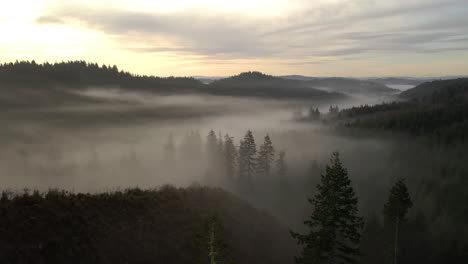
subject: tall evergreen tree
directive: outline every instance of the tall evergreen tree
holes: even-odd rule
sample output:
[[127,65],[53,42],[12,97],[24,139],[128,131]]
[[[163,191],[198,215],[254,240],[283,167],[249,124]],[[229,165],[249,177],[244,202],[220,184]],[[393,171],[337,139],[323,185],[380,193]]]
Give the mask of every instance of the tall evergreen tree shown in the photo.
[[203,228],[203,232],[197,236],[197,245],[199,249],[199,254],[196,263],[201,264],[233,264],[234,262],[228,250],[228,247],[224,240],[224,227],[220,218],[216,214],[208,219],[205,223]]
[[164,146],[164,156],[165,162],[166,162],[170,165],[174,163],[175,159],[175,145],[172,132],[171,132],[168,137],[166,144]]
[[389,228],[394,230],[393,248],[392,261],[393,264],[397,264],[398,256],[398,240],[400,228],[402,224],[407,221],[406,216],[409,210],[412,206],[412,202],[405,183],[404,184],[404,179],[399,179],[394,185],[391,189],[387,203],[384,206],[384,223],[386,228]]
[[287,165],[285,159],[286,152],[283,150],[282,149],[279,153],[278,158],[276,161],[276,163],[277,175],[282,179],[284,179],[286,177],[287,171]]
[[251,180],[255,172],[256,166],[256,146],[254,138],[252,132],[248,130],[242,141],[241,139],[239,150],[239,178],[243,180]]
[[308,234],[302,234],[291,232],[292,235],[302,247],[302,251],[300,256],[296,257],[296,263],[306,264],[311,263],[356,263],[356,257],[360,255],[359,246],[363,224],[363,219],[357,215],[358,211],[357,205],[358,200],[352,187],[347,171],[343,166],[339,158],[339,154],[336,151],[332,156],[330,165],[327,165],[325,174],[321,176],[321,183],[317,185],[318,192],[313,199],[308,199],[314,209],[310,218],[303,223],[310,228]]
[[274,161],[274,157],[275,151],[271,140],[268,134],[267,134],[264,139],[264,143],[260,146],[258,154],[258,158],[257,163],[258,161],[257,171],[260,175],[269,176],[271,170],[272,162]]
[[212,169],[215,167],[218,162],[218,140],[215,132],[211,129],[208,134],[206,138],[206,154],[209,164],[209,168]]
[[238,154],[235,146],[233,140],[233,138],[226,134],[225,137],[223,150],[225,165],[226,173],[228,177],[229,178],[233,180],[236,167],[238,156]]

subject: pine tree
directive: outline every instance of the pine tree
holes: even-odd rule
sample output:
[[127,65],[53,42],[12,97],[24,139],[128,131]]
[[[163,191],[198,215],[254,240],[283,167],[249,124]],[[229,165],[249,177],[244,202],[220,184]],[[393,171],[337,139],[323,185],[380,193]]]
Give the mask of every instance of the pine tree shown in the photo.
[[212,167],[216,164],[218,155],[218,140],[216,135],[214,131],[212,130],[210,130],[207,136],[206,146],[206,150],[208,161],[210,165],[210,167]]
[[239,150],[239,178],[245,180],[251,180],[255,172],[256,166],[256,146],[254,138],[252,133],[249,129],[243,139],[241,140]]
[[296,258],[296,263],[306,264],[311,263],[356,263],[355,258],[360,255],[359,246],[361,236],[360,232],[363,227],[363,219],[357,215],[358,211],[357,205],[358,200],[352,187],[347,171],[342,165],[337,152],[332,154],[331,165],[326,166],[326,173],[321,176],[321,183],[317,185],[318,194],[309,200],[314,209],[310,219],[303,223],[311,229],[306,235],[290,232],[302,247],[302,251],[300,256]]
[[228,250],[228,247],[224,240],[224,227],[220,218],[216,215],[214,215],[205,222],[203,230],[203,233],[197,236],[197,245],[199,249],[199,255],[196,263],[203,264],[233,264],[234,262]]
[[223,150],[224,156],[225,167],[228,178],[233,179],[234,177],[238,155],[236,148],[234,145],[233,138],[226,134],[225,137]]
[[285,159],[286,152],[283,150],[282,149],[279,153],[278,158],[276,162],[277,175],[282,179],[283,179],[286,177],[287,171],[287,167]]
[[259,147],[258,158],[257,171],[260,175],[269,176],[271,169],[271,165],[274,160],[274,155],[275,151],[270,138],[268,134],[265,136],[264,143]]
[[399,179],[390,190],[390,194],[387,202],[384,206],[384,223],[386,227],[394,230],[393,249],[393,254],[392,263],[397,264],[398,254],[398,243],[399,231],[402,224],[407,221],[406,216],[407,212],[412,206],[412,202],[406,186],[403,179]]
[[173,135],[174,134],[170,133],[167,140],[166,144],[164,146],[164,152],[165,162],[167,162],[169,164],[173,164],[175,160],[175,146],[174,142]]

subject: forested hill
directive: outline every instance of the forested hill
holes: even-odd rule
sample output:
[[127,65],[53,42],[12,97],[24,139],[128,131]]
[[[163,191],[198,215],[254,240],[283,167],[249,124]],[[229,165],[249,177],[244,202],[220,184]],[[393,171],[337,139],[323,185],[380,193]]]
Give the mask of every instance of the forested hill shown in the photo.
[[214,215],[218,215],[224,226],[223,239],[227,245],[226,249],[237,263],[280,264],[291,263],[296,250],[295,245],[286,228],[268,214],[259,211],[221,189],[194,187],[177,189],[173,187],[164,187],[158,190],[146,191],[135,189],[119,192],[95,194],[72,194],[55,191],[44,193],[24,193],[14,197],[10,194],[4,192],[0,201],[0,263],[157,263],[172,264],[196,263],[196,256],[208,255],[208,249],[197,243],[197,237],[204,235],[204,222]]
[[313,77],[309,77],[294,75],[288,76],[282,76],[284,79],[300,81],[305,85],[309,87],[313,87],[327,91],[345,93],[353,95],[357,94],[368,95],[384,95],[395,94],[398,90],[388,87],[383,83],[376,82],[368,80],[363,80],[350,78],[334,77],[323,78]]
[[344,98],[345,96],[337,92],[329,92],[310,87],[304,82],[293,80],[289,80],[264,74],[259,72],[245,72],[238,75],[223,79],[217,80],[209,84],[211,93],[231,95],[252,95],[261,97],[290,98],[322,98],[331,99]]
[[[163,78],[159,77],[133,74],[120,70],[115,66],[100,65],[83,61],[74,61],[49,64],[50,63],[39,64],[27,61],[9,63],[0,65],[0,101],[3,105],[22,103],[22,99],[36,96],[40,92],[44,97],[57,98],[53,100],[44,100],[43,104],[60,101],[65,98],[79,101],[84,99],[75,94],[63,94],[85,88],[95,88],[100,87],[109,88],[116,88],[128,91],[141,91],[162,94],[170,94],[193,93],[238,96],[262,97],[284,99],[292,98],[311,99],[334,99],[344,97],[339,93],[330,93],[301,86],[296,83],[258,73],[254,74],[250,73],[241,74],[237,77],[224,79],[207,85],[194,78],[188,77],[171,77]],[[249,74],[251,78],[241,79]],[[51,96],[43,95],[45,93],[51,93]]]
[[428,82],[419,85],[414,88],[408,90],[401,93],[400,96],[401,98],[410,99],[426,99],[437,100],[439,101],[443,99],[453,99],[457,97],[468,97],[468,78],[457,78],[459,79],[445,80],[440,80]]
[[429,136],[436,140],[436,142],[453,143],[468,143],[468,78],[463,79],[459,79],[428,82],[402,93],[401,97],[409,100],[371,106],[366,105],[342,110],[337,117],[337,120],[348,127],[375,129],[383,131],[398,132],[403,132],[418,136]]

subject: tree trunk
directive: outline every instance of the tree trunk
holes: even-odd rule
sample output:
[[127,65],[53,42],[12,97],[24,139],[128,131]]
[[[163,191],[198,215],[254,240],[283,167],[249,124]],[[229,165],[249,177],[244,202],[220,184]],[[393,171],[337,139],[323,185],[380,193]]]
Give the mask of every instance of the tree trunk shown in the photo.
[[399,209],[397,206],[397,212],[396,219],[395,230],[394,247],[394,257],[393,264],[397,264],[398,245],[399,225]]

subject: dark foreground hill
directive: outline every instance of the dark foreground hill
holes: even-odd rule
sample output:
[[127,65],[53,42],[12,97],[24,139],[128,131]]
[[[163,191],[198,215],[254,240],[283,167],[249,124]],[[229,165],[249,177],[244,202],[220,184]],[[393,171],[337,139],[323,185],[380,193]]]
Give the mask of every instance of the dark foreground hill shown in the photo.
[[230,252],[238,263],[292,263],[295,248],[287,230],[271,216],[255,209],[231,195],[220,189],[194,187],[177,189],[172,187],[164,187],[158,190],[146,191],[135,189],[119,192],[96,194],[71,194],[63,192],[53,191],[43,194],[23,194],[13,197],[4,192],[0,202],[0,263],[158,263],[171,264],[194,263],[194,259],[200,251],[195,242],[195,236],[201,232],[205,219],[216,213],[220,215],[225,227],[225,238]]

